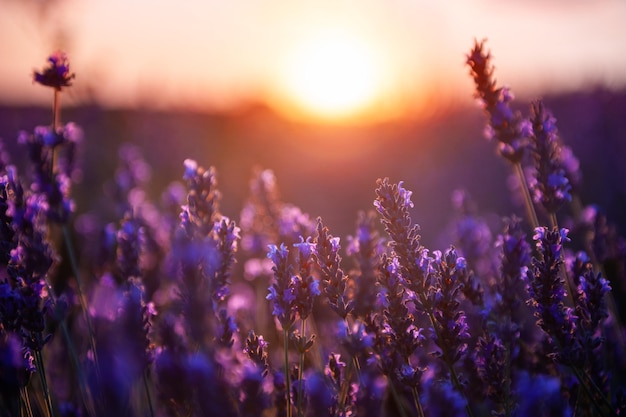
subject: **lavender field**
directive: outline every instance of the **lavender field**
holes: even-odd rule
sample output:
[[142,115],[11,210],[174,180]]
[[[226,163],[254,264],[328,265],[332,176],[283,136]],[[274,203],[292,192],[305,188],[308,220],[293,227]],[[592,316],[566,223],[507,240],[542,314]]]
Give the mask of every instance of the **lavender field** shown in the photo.
[[104,109],[97,106],[63,107],[63,96],[75,82],[67,55],[55,53],[33,74],[35,86],[49,90],[51,108],[0,108],[0,203],[2,272],[0,280],[0,415],[13,416],[552,416],[617,416],[626,413],[626,247],[623,236],[626,231],[626,93],[601,89],[546,97],[528,102],[516,99],[496,78],[487,44],[476,43],[468,52],[465,70],[475,87],[458,93],[477,97],[475,108],[451,107],[427,118],[369,125],[317,125],[285,120],[260,104],[227,114]]

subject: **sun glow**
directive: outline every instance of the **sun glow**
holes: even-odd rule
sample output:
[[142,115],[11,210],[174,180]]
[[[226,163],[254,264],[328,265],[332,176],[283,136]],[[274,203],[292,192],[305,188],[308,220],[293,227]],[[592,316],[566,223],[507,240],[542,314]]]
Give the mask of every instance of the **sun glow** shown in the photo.
[[285,61],[281,83],[290,104],[297,107],[297,111],[306,115],[329,120],[354,117],[372,107],[380,97],[382,86],[382,77],[380,63],[371,45],[348,33],[336,31],[326,31],[302,40],[295,45],[293,51]]

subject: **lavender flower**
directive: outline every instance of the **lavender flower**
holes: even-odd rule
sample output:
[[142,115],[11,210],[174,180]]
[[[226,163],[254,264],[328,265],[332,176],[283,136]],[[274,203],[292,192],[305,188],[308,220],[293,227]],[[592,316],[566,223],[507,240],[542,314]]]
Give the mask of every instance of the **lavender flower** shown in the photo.
[[352,309],[353,303],[350,299],[347,290],[347,286],[349,278],[344,273],[340,265],[341,261],[341,257],[338,252],[340,248],[340,242],[339,238],[328,234],[328,228],[323,226],[321,218],[318,218],[318,225],[317,229],[318,233],[317,242],[315,249],[315,257],[323,275],[324,292],[328,298],[331,309],[337,313],[344,321]]
[[552,351],[551,355],[565,364],[575,364],[578,359],[578,355],[575,348],[575,338],[576,318],[572,309],[566,306],[563,300],[566,292],[561,274],[563,262],[561,257],[562,245],[567,239],[567,229],[557,229],[549,230],[543,226],[535,229],[534,238],[538,255],[533,259],[532,266],[527,275],[527,287],[530,297],[528,303],[534,308],[538,326],[542,328],[549,337]]
[[387,232],[391,238],[389,244],[398,258],[400,267],[399,273],[406,281],[406,286],[421,297],[426,294],[427,286],[423,262],[424,248],[420,245],[419,226],[413,224],[408,210],[414,206],[411,200],[411,192],[404,189],[402,181],[397,184],[390,184],[388,178],[377,180],[376,198],[374,205],[381,216],[381,220]]
[[180,267],[180,276],[179,287],[184,315],[190,336],[195,343],[203,344],[209,334],[227,346],[230,345],[234,324],[225,314],[220,307],[227,297],[231,271],[234,263],[240,231],[236,224],[219,213],[218,206],[219,192],[216,188],[215,172],[213,169],[205,170],[192,160],[186,160],[184,177],[188,184],[189,189],[187,197],[188,204],[182,207],[180,226],[175,237],[174,248]]
[[269,369],[267,347],[268,349],[268,343],[264,339],[262,335],[256,335],[254,331],[251,330],[245,342],[244,351],[254,364],[261,370],[262,376],[266,376]]
[[383,254],[379,282],[380,286],[381,300],[383,304],[382,315],[377,322],[373,323],[376,327],[375,332],[373,350],[377,353],[383,372],[393,380],[411,388],[415,388],[419,386],[423,368],[412,366],[412,357],[418,348],[422,346],[425,339],[421,329],[416,324],[415,318],[406,305],[404,281],[400,274],[400,267],[397,258],[390,258]]
[[311,274],[313,263],[313,253],[316,245],[310,242],[310,236],[305,240],[301,237],[300,242],[293,245],[296,250],[295,255],[295,261],[298,268],[298,274],[292,278],[294,283],[295,297],[295,304],[296,310],[303,321],[311,314],[315,298],[321,294],[319,286],[319,281],[314,278]]
[[[74,203],[71,197],[71,180],[75,173],[75,151],[76,145],[82,138],[82,131],[75,125],[70,123],[65,126],[54,128],[40,126],[36,128],[32,135],[22,131],[17,141],[27,147],[33,173],[33,179],[30,189],[35,193],[45,197],[48,205],[47,215],[51,220],[61,223],[65,223],[74,209]],[[61,155],[55,165],[54,160],[57,154]],[[60,148],[64,152],[59,152]]]
[[241,417],[261,417],[269,407],[270,403],[269,393],[265,392],[263,382],[266,371],[262,371],[259,367],[252,365],[244,365],[243,372],[243,377],[239,385],[241,393],[239,400],[239,409]]
[[478,374],[484,385],[484,390],[487,397],[494,401],[498,408],[498,412],[511,410],[512,404],[508,403],[510,400],[511,379],[506,370],[508,365],[506,361],[510,361],[509,354],[506,347],[496,335],[491,335],[484,338],[480,338],[476,347],[475,354],[475,362]]
[[462,287],[459,277],[465,269],[465,259],[458,256],[454,248],[450,248],[443,254],[438,251],[434,252],[435,258],[432,264],[434,271],[437,275],[434,288],[429,295],[433,309],[434,325],[434,342],[441,350],[440,354],[448,365],[456,363],[465,353],[467,349],[467,341],[470,336],[465,313],[458,308],[460,304],[458,300]]
[[382,243],[383,241],[375,227],[376,215],[375,211],[364,212],[362,211],[358,213],[356,236],[348,238],[347,252],[356,262],[357,266],[356,270],[352,271],[350,274],[354,282],[354,295],[351,300],[353,308],[353,314],[362,319],[375,312],[376,308],[377,293],[376,288],[376,277],[380,264],[380,256],[384,251]]
[[240,223],[243,232],[242,245],[245,251],[257,255],[265,251],[268,245],[279,241],[283,241],[284,237],[278,237],[278,225],[282,203],[280,202],[278,189],[274,173],[270,170],[263,170],[257,169],[253,177],[250,182],[250,195],[241,212]]
[[513,96],[510,90],[505,87],[496,87],[496,83],[493,77],[493,68],[491,64],[491,56],[489,52],[484,50],[484,42],[476,42],[473,49],[467,57],[467,63],[471,69],[471,73],[476,85],[476,95],[481,101],[485,110],[490,118],[487,133],[488,138],[493,138],[498,141],[498,151],[507,160],[515,164],[522,161],[527,144],[528,126],[523,122],[519,112],[514,112],[510,107]]
[[554,213],[567,201],[571,201],[571,186],[562,163],[560,153],[560,145],[555,120],[545,108],[541,101],[532,102],[530,123],[532,124],[533,135],[531,137],[531,146],[535,172],[534,183],[530,183],[535,202],[540,203],[550,213]]
[[295,302],[296,298],[295,287],[295,283],[292,277],[293,266],[289,263],[289,251],[283,243],[281,246],[269,245],[269,251],[267,255],[274,264],[273,268],[275,280],[268,289],[269,293],[266,298],[272,303],[273,307],[272,314],[277,318],[283,329],[289,329],[294,323],[296,316],[296,306]]
[[33,81],[42,85],[53,88],[60,91],[64,87],[72,86],[71,80],[75,78],[75,74],[70,72],[70,64],[67,55],[61,51],[57,51],[48,57],[49,64],[42,72],[34,71],[33,76]]

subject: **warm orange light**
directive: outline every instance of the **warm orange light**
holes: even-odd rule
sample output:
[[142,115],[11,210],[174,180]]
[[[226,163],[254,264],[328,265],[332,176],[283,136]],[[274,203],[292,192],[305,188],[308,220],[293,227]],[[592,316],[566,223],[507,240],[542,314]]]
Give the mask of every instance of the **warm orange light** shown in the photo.
[[380,96],[382,88],[382,77],[380,63],[371,45],[349,33],[338,31],[324,31],[295,43],[293,52],[288,56],[282,69],[281,86],[288,100],[296,106],[298,111],[318,119],[337,120],[357,116],[373,105]]

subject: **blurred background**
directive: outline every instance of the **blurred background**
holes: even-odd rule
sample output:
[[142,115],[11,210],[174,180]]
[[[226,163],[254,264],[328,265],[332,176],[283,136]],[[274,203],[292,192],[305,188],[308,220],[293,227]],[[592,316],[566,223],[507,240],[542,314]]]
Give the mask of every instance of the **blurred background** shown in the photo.
[[32,71],[44,67],[47,55],[60,48],[68,53],[76,80],[62,95],[62,122],[76,121],[86,133],[82,146],[84,173],[77,191],[79,212],[95,208],[104,182],[113,176],[121,143],[137,144],[152,168],[151,191],[155,200],[170,182],[181,179],[185,157],[217,168],[225,215],[238,220],[254,167],[273,169],[284,201],[297,205],[314,217],[321,216],[334,235],[353,233],[357,211],[371,209],[376,179],[387,176],[414,192],[414,220],[421,225],[425,245],[442,247],[453,210],[451,199],[455,189],[467,189],[484,216],[523,214],[507,186],[510,169],[495,153],[495,145],[482,137],[486,119],[473,96],[473,85],[464,59],[476,40],[487,39],[499,84],[510,86],[516,96],[515,106],[527,115],[529,100],[542,97],[557,119],[561,135],[580,160],[583,176],[582,203],[597,203],[623,228],[626,224],[626,61],[626,2],[622,0],[572,1],[473,0],[438,2],[415,0],[374,1],[190,0],[0,0],[0,135],[18,163],[23,156],[15,143],[19,131],[50,123],[52,92],[32,84]]

